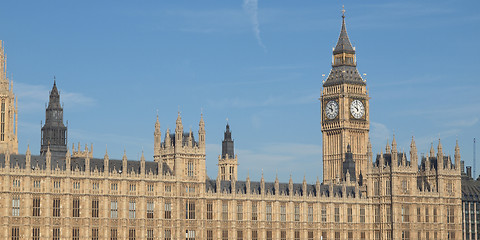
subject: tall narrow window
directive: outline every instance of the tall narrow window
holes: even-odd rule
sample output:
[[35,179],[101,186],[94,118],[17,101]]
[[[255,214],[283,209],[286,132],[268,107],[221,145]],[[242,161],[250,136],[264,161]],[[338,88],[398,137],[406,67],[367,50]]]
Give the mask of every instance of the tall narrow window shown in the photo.
[[20,216],[20,200],[19,196],[13,196],[12,201],[12,216]]
[[11,239],[14,240],[19,240],[20,238],[19,227],[12,227],[11,232]]
[[340,232],[335,232],[335,240],[340,240]]
[[207,230],[207,235],[206,233],[207,237],[207,240],[213,240],[213,231],[211,230]]
[[252,230],[252,240],[258,240],[258,235],[257,230]]
[[386,215],[387,213],[386,219],[387,217],[386,222],[388,222],[388,223],[392,222],[392,209],[391,205],[387,205],[386,208]]
[[347,234],[347,239],[349,240],[353,240],[353,232],[351,231],[350,230]]
[[5,140],[5,99],[2,99],[1,104],[1,117],[0,124],[0,140],[3,141]]
[[410,238],[410,232],[408,231],[402,231],[401,239],[404,240],[409,240]]
[[154,230],[152,229],[147,229],[147,240],[154,240]]
[[321,212],[321,216],[322,222],[326,222],[327,220],[327,213],[326,206],[324,205],[322,205]]
[[237,219],[238,221],[242,221],[243,219],[243,203],[241,202],[239,203],[237,203]]
[[270,222],[272,221],[272,205],[271,203],[267,203],[266,206],[266,220]]
[[36,216],[40,216],[40,198],[36,197],[34,198],[33,199],[33,214],[31,215]]
[[402,222],[409,222],[409,207],[407,206],[402,206],[401,210]]
[[73,206],[72,210],[73,210],[72,216],[75,218],[81,217],[80,216],[80,200],[78,198],[74,198],[73,201]]
[[308,234],[308,240],[313,240],[314,239],[314,235],[313,231],[309,231]]
[[136,204],[135,200],[130,200],[129,203],[129,218],[131,219],[135,219],[136,217]]
[[321,239],[323,240],[327,240],[327,232],[322,232],[321,238],[322,237]]
[[295,231],[294,234],[294,239],[296,240],[300,240],[300,232],[299,231]]
[[[79,228],[73,228],[72,231],[72,240],[79,240]],[[55,233],[55,230],[54,231]]]
[[419,206],[417,209],[417,222],[421,222],[421,210]]
[[212,220],[213,218],[213,203],[211,202],[207,202],[207,207],[206,205],[207,211],[207,220]]
[[353,220],[352,207],[348,207],[347,210],[347,220],[349,223],[353,222]]
[[53,217],[60,217],[60,198],[56,198],[54,199],[53,200],[53,211],[52,213]]
[[153,201],[149,201],[148,203],[147,201],[147,218],[149,219],[153,219],[154,217],[154,203]]
[[111,214],[110,214],[112,219],[114,219],[118,218],[118,202],[116,200],[112,200],[111,203]]
[[281,235],[280,239],[282,240],[286,240],[287,239],[286,236],[286,231],[281,231],[281,232],[280,236]]
[[296,221],[300,221],[300,208],[299,204],[295,204],[294,209],[294,220]]
[[51,239],[56,240],[60,240],[60,228],[53,228],[53,238]]
[[223,202],[222,207],[222,219],[223,221],[227,221],[228,219],[228,204],[227,202]]
[[336,222],[338,223],[340,220],[340,211],[339,207],[335,207],[334,211],[334,215],[335,221]]
[[425,222],[427,222],[428,224],[429,220],[429,209],[427,206],[425,209]]
[[111,228],[110,233],[110,240],[117,240],[118,233],[116,228]]
[[40,240],[40,228],[36,227],[35,226],[32,230],[32,240]]
[[437,209],[435,208],[433,208],[433,220],[435,224],[437,221]]
[[257,221],[257,204],[256,202],[252,202],[252,221]]
[[272,240],[272,231],[271,230],[267,230],[266,233],[266,240]]
[[128,236],[129,234],[129,240],[135,240],[136,238],[136,233],[134,228],[130,228],[129,231]]
[[363,207],[360,207],[360,223],[365,223],[365,207],[361,206]]
[[380,206],[374,206],[374,221],[375,223],[379,223],[380,221]]
[[193,161],[188,161],[187,165],[187,169],[188,175],[189,177],[193,177],[194,175],[194,165]]
[[166,201],[165,204],[165,219],[171,219],[171,214],[172,210],[171,203],[170,201]]
[[93,199],[92,202],[92,218],[98,218],[99,216],[99,200],[97,199]]
[[242,230],[238,230],[237,233],[237,240],[243,240],[243,231]]
[[195,240],[195,230],[186,230],[186,240]]
[[286,208],[285,204],[282,204],[280,207],[280,220],[281,222],[285,222],[286,220]]
[[391,184],[390,180],[387,180],[385,184],[386,184],[385,188],[386,186],[386,195],[391,195]]
[[92,228],[92,240],[98,240],[99,238],[99,233],[98,228]]
[[171,235],[171,231],[170,229],[166,229],[164,232],[164,240],[170,240],[172,239]]
[[313,205],[309,204],[308,209],[308,222],[313,222]]
[[228,240],[228,230],[223,230],[222,233],[222,240]]
[[186,200],[186,219],[195,219],[195,200]]

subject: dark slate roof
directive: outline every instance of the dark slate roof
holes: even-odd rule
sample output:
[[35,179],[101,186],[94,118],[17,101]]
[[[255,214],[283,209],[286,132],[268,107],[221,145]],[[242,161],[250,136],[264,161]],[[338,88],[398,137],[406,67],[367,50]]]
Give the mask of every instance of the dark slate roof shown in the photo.
[[346,30],[345,17],[346,16],[342,16],[342,25],[341,30],[338,41],[333,53],[335,54],[340,53],[344,53],[342,52],[349,53],[355,53],[355,52],[350,41]]
[[[316,185],[311,184],[307,184],[307,192],[305,193],[303,191],[303,184],[297,183],[293,185],[293,191],[291,194],[289,191],[289,183],[279,183],[279,195],[291,195],[295,194],[297,195],[304,196],[304,194],[315,196],[319,194],[322,196],[330,196],[329,185],[321,184],[319,193],[316,192]],[[220,181],[220,185],[217,189],[217,180],[208,179],[206,182],[206,191],[215,193],[219,191],[222,193],[232,193],[232,185],[231,181]],[[346,196],[355,197],[355,186],[346,186],[346,192],[343,192],[343,187],[340,185],[333,185],[333,196],[337,196],[339,197]],[[247,189],[246,190],[247,181],[235,181],[235,192],[245,194]],[[261,194],[261,182],[250,182],[250,194]],[[275,182],[265,182],[265,193],[275,194]]]
[[[188,132],[183,132],[182,145],[185,146],[187,145],[187,143],[190,133]],[[170,133],[170,142],[171,142],[174,147],[175,145],[175,133]],[[194,144],[194,145],[198,145],[198,142],[195,141],[195,138],[193,132],[192,135],[192,140]],[[165,145],[164,141],[162,144],[163,145]]]
[[[386,165],[391,166],[392,162],[392,157],[391,153],[385,153],[383,154],[383,158],[384,160],[383,165]],[[397,154],[397,166],[400,166],[401,164],[402,159],[405,158],[408,166],[410,163],[407,158],[405,153],[401,152],[400,152],[398,153]],[[380,162],[381,156],[380,154],[377,154],[375,165],[378,166]]]
[[[21,168],[25,168],[26,162],[26,155],[21,154],[19,155],[10,155],[10,167],[13,168],[17,165]],[[36,168],[37,166],[42,170],[46,168],[46,157],[43,155],[31,155],[31,164],[32,168]],[[90,171],[92,172],[96,169],[100,172],[105,171],[104,158],[92,158],[90,161]],[[61,170],[65,170],[66,166],[65,157],[52,156],[51,165],[51,169],[54,170],[58,167]],[[73,171],[78,168],[81,171],[85,171],[85,157],[75,157],[71,159],[71,170]],[[123,168],[122,160],[109,159],[109,172],[118,171],[124,171]],[[140,161],[134,161],[128,160],[127,163],[128,174],[132,171],[139,175],[141,168]],[[145,161],[145,173],[147,174],[151,172],[156,175],[158,174],[158,166],[156,162],[150,161]],[[171,170],[165,162],[162,166],[164,175],[168,174],[173,175]],[[0,154],[0,166],[5,167],[5,154]]]
[[476,202],[480,202],[480,182],[479,180],[475,180],[467,176],[462,176],[461,185],[462,197],[462,201]]
[[323,85],[325,87],[338,84],[347,83],[361,85],[366,85],[355,66],[336,66],[332,68],[330,73],[327,79]]

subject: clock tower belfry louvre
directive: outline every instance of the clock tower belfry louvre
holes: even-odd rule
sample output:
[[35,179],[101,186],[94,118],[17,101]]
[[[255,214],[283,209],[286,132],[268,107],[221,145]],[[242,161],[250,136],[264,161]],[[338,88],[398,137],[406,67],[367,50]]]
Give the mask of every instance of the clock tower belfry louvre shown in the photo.
[[350,41],[346,30],[345,15],[342,15],[342,23],[340,35],[336,46],[333,51],[332,68],[328,77],[323,83],[323,88],[320,100],[321,102],[322,113],[321,117],[322,121],[321,128],[323,136],[323,170],[324,182],[328,182],[345,178],[346,172],[343,168],[347,155],[352,156],[355,167],[355,173],[348,171],[350,176],[355,176],[358,182],[361,174],[364,178],[367,170],[367,146],[369,130],[369,98],[365,82],[362,78],[357,69],[355,50]]

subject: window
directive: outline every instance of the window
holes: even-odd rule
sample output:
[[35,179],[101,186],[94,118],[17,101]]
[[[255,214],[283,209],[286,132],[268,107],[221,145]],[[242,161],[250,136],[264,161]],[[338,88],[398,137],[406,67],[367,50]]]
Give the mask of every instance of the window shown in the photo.
[[41,187],[41,181],[39,180],[34,180],[33,183],[33,187],[36,189],[40,189]]
[[266,240],[272,240],[272,231],[271,230],[267,230],[266,233]]
[[92,185],[92,189],[95,190],[99,190],[99,186],[100,186],[99,182],[93,182]]
[[[79,240],[79,228],[73,228],[72,231],[72,240]],[[54,235],[55,233],[55,228],[54,230]]]
[[154,190],[154,185],[152,184],[148,184],[147,187],[147,191],[149,192],[153,192]]
[[409,222],[409,206],[402,206],[401,210],[402,222]]
[[339,207],[335,207],[334,212],[335,222],[337,222],[337,224],[340,220],[340,211]]
[[252,230],[252,240],[258,240],[258,235],[256,230]]
[[365,207],[361,206],[363,207],[360,207],[360,223],[365,223]]
[[454,207],[447,207],[447,223],[454,223],[455,214],[454,211]]
[[308,234],[308,240],[313,240],[314,239],[314,235],[313,231],[309,231]]
[[401,184],[402,186],[402,190],[405,194],[408,190],[408,184],[406,180],[402,180]]
[[425,222],[427,222],[428,224],[429,220],[429,209],[427,206],[425,209]]
[[188,161],[187,166],[187,173],[189,177],[193,177],[194,175],[194,165],[193,161]]
[[447,239],[450,239],[448,240],[453,239],[451,240],[455,239],[455,232],[453,231],[449,231],[448,234]]
[[186,230],[186,240],[195,240],[195,230]]
[[422,236],[421,231],[418,231],[417,234],[417,238],[418,240],[422,240]]
[[60,217],[60,198],[56,198],[54,199],[53,200],[53,205],[52,210],[53,208],[52,216],[55,217]]
[[99,233],[98,228],[92,228],[92,240],[98,240],[99,238]]
[[418,206],[417,211],[417,222],[421,222],[421,210]]
[[365,232],[361,232],[360,235],[360,240],[365,240],[366,239],[366,235]]
[[154,230],[152,229],[147,229],[147,240],[154,240]]
[[19,183],[21,183],[19,179],[14,179],[12,185],[14,188],[18,188],[22,185]]
[[380,187],[379,189],[379,184],[376,180],[374,183],[374,195],[379,195],[379,191]]
[[54,189],[60,189],[61,187],[61,182],[59,180],[55,180],[53,183],[54,187]]
[[165,203],[165,219],[171,219],[171,214],[172,210],[171,206],[171,202],[167,201]]
[[300,221],[300,206],[297,204],[295,204],[294,209],[294,220],[296,221]]
[[294,239],[296,240],[300,240],[300,232],[299,231],[295,231],[294,234]]
[[186,200],[186,219],[195,219],[195,201],[193,200]]
[[286,220],[286,208],[285,204],[282,204],[280,207],[280,214],[281,212],[280,217],[282,219],[279,219],[283,222],[287,221]]
[[60,240],[60,228],[53,228],[53,238],[51,239],[56,240]]
[[222,240],[228,240],[228,230],[223,230],[222,233]]
[[270,221],[268,222],[272,221],[272,205],[271,203],[267,203],[266,206],[266,221]]
[[118,189],[118,183],[111,183],[111,190],[113,191],[117,191]]
[[14,240],[19,240],[20,238],[19,227],[12,227],[11,232],[11,239]]
[[409,240],[410,238],[410,232],[408,231],[402,231],[401,239],[404,240]]
[[129,203],[129,218],[131,219],[135,219],[136,217],[136,204],[135,200],[130,200]]
[[353,222],[352,209],[352,207],[348,207],[347,210],[347,220],[349,223]]
[[154,218],[154,203],[153,201],[149,201],[148,203],[147,201],[147,218],[152,219]]
[[380,206],[375,206],[374,209],[374,221],[375,223],[379,223],[380,221]]
[[40,216],[40,198],[36,197],[34,198],[33,199],[33,214],[31,215],[36,216]]
[[326,206],[322,205],[321,212],[321,218],[322,222],[326,222],[327,220],[327,216],[326,211],[327,213]]
[[172,239],[171,236],[171,230],[170,229],[166,229],[164,233],[165,238],[163,239],[167,240],[171,240]]
[[437,221],[437,209],[435,208],[433,208],[433,220],[435,224]]
[[80,189],[80,182],[76,181],[74,182],[73,183],[73,189],[78,190]]
[[166,193],[170,193],[171,191],[171,186],[170,185],[166,185],[165,187],[165,191]]
[[327,232],[322,232],[322,236],[321,234],[322,237],[322,240],[327,240]]
[[99,216],[99,200],[97,199],[93,199],[92,202],[92,218],[98,218]]
[[212,220],[213,218],[213,203],[211,202],[207,202],[207,207],[206,205],[207,211],[207,220]]
[[238,203],[237,206],[237,220],[241,221],[242,219],[243,221],[243,203]]
[[132,192],[136,192],[136,184],[130,184],[129,187],[129,191]]
[[117,240],[117,234],[118,236],[117,232],[117,229],[115,228],[111,228],[110,235],[110,240]]
[[34,227],[32,230],[32,240],[40,240],[40,228]]
[[19,196],[13,196],[12,201],[12,216],[20,216],[20,201]]
[[335,240],[340,240],[340,232],[335,232]]
[[392,240],[392,237],[393,235],[391,230],[387,230],[387,240]]
[[252,221],[257,221],[257,204],[256,202],[252,202]]
[[0,141],[4,141],[5,139],[5,99],[2,99],[1,106],[1,116],[0,133]]
[[227,221],[228,219],[228,204],[227,202],[223,202],[222,207],[222,219],[223,221]]
[[73,201],[73,209],[72,207],[73,213],[72,211],[72,216],[76,218],[80,217],[80,200],[78,198],[74,198]]
[[387,217],[386,221],[389,223],[392,222],[392,209],[390,205],[387,205],[386,208],[386,215],[387,213],[386,219]]
[[129,240],[135,240],[136,236],[136,233],[134,228],[130,228],[129,231],[128,236],[129,234]]
[[213,240],[213,231],[211,230],[207,230],[207,240]]
[[111,203],[111,218],[115,219],[118,218],[118,202],[116,200],[112,200]]
[[243,231],[239,230],[237,232],[237,240],[243,240]]
[[281,231],[281,240],[286,240],[286,231]]
[[308,222],[313,222],[313,205],[310,204],[308,207]]
[[385,189],[386,187],[386,195],[391,195],[391,184],[390,180],[386,180],[386,181],[385,185],[386,183]]
[[353,232],[349,231],[347,234],[347,236],[348,240],[353,240]]

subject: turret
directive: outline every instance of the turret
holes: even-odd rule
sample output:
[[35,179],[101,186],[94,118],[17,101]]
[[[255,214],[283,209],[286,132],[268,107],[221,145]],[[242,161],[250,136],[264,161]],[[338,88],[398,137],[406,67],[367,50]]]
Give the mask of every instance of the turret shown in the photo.
[[251,193],[251,184],[249,174],[247,174],[246,183],[246,193],[249,194]]
[[440,139],[439,140],[437,148],[438,152],[437,153],[437,161],[438,169],[444,169],[444,164],[443,160],[444,162],[443,155],[443,149]]
[[458,140],[456,140],[455,152],[454,157],[455,161],[455,165],[456,169],[460,169],[461,165],[460,163],[461,159],[460,150],[458,143]]
[[182,148],[183,136],[183,127],[180,112],[178,112],[178,116],[176,121],[175,138],[175,151],[179,150]]
[[49,145],[47,148],[46,156],[45,154],[46,158],[46,165],[45,170],[48,172],[50,172],[51,168],[51,158],[52,156]]
[[65,160],[66,166],[66,170],[68,174],[71,170],[71,155],[68,149],[67,148],[67,152],[65,158],[67,159]]
[[275,195],[279,195],[280,194],[279,191],[279,181],[278,176],[277,174],[275,179],[274,186]]
[[434,147],[433,146],[433,141],[431,144],[430,153],[430,157],[435,157]]
[[86,150],[84,151],[86,151],[85,164],[85,172],[86,174],[90,174],[91,170],[90,172],[90,156],[89,151],[87,147],[88,146],[85,146]]
[[416,144],[414,140],[414,139],[413,135],[412,138],[410,146],[410,156],[411,164],[417,171],[418,165],[418,160],[417,149]]
[[305,174],[303,179],[302,186],[302,193],[305,198],[307,195],[307,184]]
[[222,142],[222,155],[218,159],[218,168],[219,176],[224,180],[230,180],[233,178],[237,179],[237,169],[238,163],[237,156],[234,155],[234,141],[232,140],[229,123],[227,121],[226,128],[224,135],[224,139]]
[[205,124],[203,118],[203,114],[201,114],[201,118],[199,124],[199,131],[198,129],[199,138],[198,145],[199,143],[199,148],[205,151]]
[[67,128],[63,122],[63,109],[60,103],[60,96],[56,84],[55,80],[50,94],[49,101],[47,109],[45,111],[45,123],[41,130],[41,144],[40,155],[46,154],[47,148],[50,148],[51,154],[61,157],[65,156],[67,149]]
[[262,169],[262,174],[260,182],[260,190],[262,195],[265,195],[265,182],[263,174],[263,170]]
[[127,159],[126,152],[124,149],[124,153],[122,159],[122,175],[126,176],[128,171]]
[[26,160],[26,164],[25,169],[28,171],[32,170],[31,169],[31,154],[29,146],[29,143],[27,146],[27,150],[25,156]]
[[165,142],[164,140],[165,144],[165,148],[169,148],[171,145],[170,133],[170,129],[167,129],[165,137]]
[[140,163],[141,166],[140,173],[142,176],[145,176],[146,166],[145,166],[146,164],[143,149],[142,151]]
[[293,192],[293,182],[291,174],[290,176],[288,188],[289,194],[291,197],[294,193]]
[[104,174],[108,176],[109,174],[109,161],[108,150],[106,146],[106,149],[104,157]]

